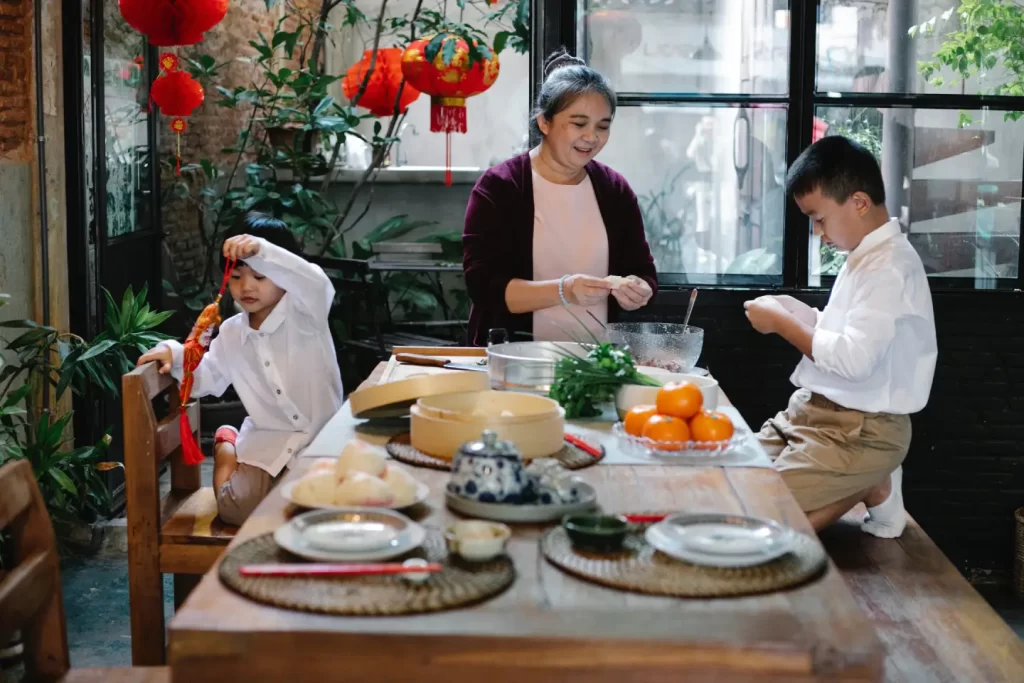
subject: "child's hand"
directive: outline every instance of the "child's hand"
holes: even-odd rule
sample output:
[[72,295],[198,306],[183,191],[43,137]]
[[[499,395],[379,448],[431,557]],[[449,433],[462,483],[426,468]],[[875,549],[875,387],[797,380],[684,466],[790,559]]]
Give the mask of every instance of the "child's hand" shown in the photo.
[[137,362],[137,367],[153,361],[160,363],[159,374],[166,374],[170,373],[172,366],[173,358],[171,350],[167,346],[160,345],[142,355]]
[[230,260],[242,260],[254,256],[259,253],[260,245],[259,240],[247,234],[243,234],[226,239],[223,246],[223,255]]
[[770,296],[762,296],[744,303],[746,316],[755,330],[763,334],[777,333],[779,321],[790,315],[781,302]]

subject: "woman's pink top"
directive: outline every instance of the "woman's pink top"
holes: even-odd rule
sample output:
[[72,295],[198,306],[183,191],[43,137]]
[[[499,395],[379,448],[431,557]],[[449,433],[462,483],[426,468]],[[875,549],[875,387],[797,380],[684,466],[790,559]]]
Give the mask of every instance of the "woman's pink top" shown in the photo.
[[[556,184],[533,172],[534,223],[533,238],[533,277],[535,281],[556,280],[565,275],[584,274],[600,278],[609,276],[609,258],[608,237],[590,177],[575,185]],[[600,326],[586,313],[587,309],[602,322],[608,322],[608,304],[606,300],[599,304],[585,308],[573,306],[568,310],[561,305],[533,312],[533,338],[537,341],[570,341],[587,339],[589,335],[574,318],[573,314],[592,329]]]

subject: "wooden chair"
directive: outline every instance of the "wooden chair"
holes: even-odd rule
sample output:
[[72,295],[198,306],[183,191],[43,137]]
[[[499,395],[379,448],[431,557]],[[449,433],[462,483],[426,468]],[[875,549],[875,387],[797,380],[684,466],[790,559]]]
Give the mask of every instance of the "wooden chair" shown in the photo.
[[[236,533],[237,527],[226,525],[218,517],[213,488],[200,486],[200,466],[186,466],[181,459],[177,382],[167,376],[160,375],[156,364],[150,363],[122,377],[122,395],[128,535],[129,585],[133,664],[155,666],[165,663],[164,599],[162,573],[174,574],[174,597],[179,606],[201,576],[211,568]],[[170,459],[171,490],[161,499],[158,482],[161,462]],[[199,405],[196,401],[188,409],[190,423],[195,431],[199,425]]]
[[64,611],[55,534],[29,461],[20,460],[0,467],[0,530],[8,530],[12,533],[14,566],[0,581],[0,643],[9,642],[14,632],[20,629],[24,643],[24,659],[28,681],[60,681],[74,683],[170,683],[169,669],[161,668],[83,669],[69,672],[70,667]]

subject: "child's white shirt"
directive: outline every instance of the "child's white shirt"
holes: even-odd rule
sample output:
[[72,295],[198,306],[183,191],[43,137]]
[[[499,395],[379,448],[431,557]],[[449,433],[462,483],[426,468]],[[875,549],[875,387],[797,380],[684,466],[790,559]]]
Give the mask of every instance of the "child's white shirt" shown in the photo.
[[902,232],[898,220],[892,219],[885,225],[868,234],[850,254],[836,279],[825,309],[818,314],[812,345],[813,360],[804,356],[791,377],[792,383],[822,395],[845,407],[868,412],[908,414],[920,411],[928,402],[937,358],[937,346],[932,301],[927,277],[919,256]]
[[[248,314],[244,312],[225,320],[194,374],[193,398],[210,395],[220,396],[232,385],[248,413],[236,443],[237,461],[259,467],[274,477],[313,439],[343,404],[343,387],[328,319],[335,291],[330,281],[321,269],[302,258],[261,239],[258,255],[244,259],[247,265],[287,292],[257,331],[250,327]],[[183,345],[175,341],[163,342],[173,353],[172,375],[180,382],[183,372]]]

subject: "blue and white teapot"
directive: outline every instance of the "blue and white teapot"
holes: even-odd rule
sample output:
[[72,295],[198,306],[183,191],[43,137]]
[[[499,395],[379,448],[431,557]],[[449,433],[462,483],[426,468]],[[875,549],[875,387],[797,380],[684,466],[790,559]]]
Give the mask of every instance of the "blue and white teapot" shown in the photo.
[[460,497],[484,503],[521,504],[533,502],[536,497],[533,480],[527,473],[520,453],[513,443],[499,440],[493,430],[484,430],[481,441],[464,443],[454,457],[451,478],[447,486],[449,492]]

